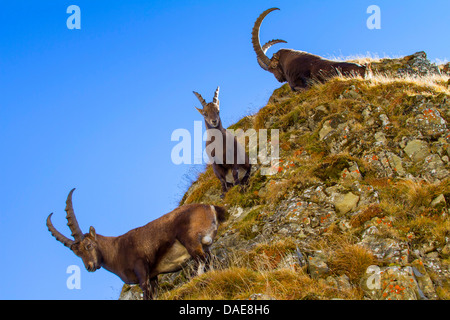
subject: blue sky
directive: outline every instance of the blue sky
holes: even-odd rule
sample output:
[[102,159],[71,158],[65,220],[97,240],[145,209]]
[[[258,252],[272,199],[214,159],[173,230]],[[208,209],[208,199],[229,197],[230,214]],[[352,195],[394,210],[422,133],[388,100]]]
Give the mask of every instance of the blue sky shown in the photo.
[[[64,208],[67,194],[74,187],[73,203],[80,226],[85,233],[92,224],[101,235],[119,235],[144,224],[174,209],[187,187],[186,177],[192,166],[172,164],[170,155],[175,143],[169,140],[174,129],[183,128],[193,131],[194,121],[202,120],[193,106],[200,106],[192,91],[199,91],[207,101],[211,100],[215,89],[219,84],[222,122],[227,126],[264,106],[273,90],[280,86],[273,76],[258,66],[250,41],[251,29],[256,18],[265,9],[276,6],[282,10],[269,14],[261,27],[261,42],[278,37],[289,42],[283,46],[329,57],[371,54],[401,56],[424,50],[431,60],[450,61],[449,20],[450,4],[449,0],[417,1],[360,0],[356,1],[268,1],[264,0],[252,1],[81,1],[6,1],[0,0],[0,241],[1,263],[0,299],[117,299],[122,286],[121,279],[103,269],[88,274],[79,258],[52,237],[45,227],[46,216],[53,211],[54,226],[68,237],[70,232],[66,225]],[[68,30],[66,8],[73,3],[81,8],[81,30]],[[368,30],[366,8],[374,3],[381,8],[381,30]],[[81,289],[68,290],[66,268],[77,264],[81,269]],[[282,47],[278,44],[269,54]]]

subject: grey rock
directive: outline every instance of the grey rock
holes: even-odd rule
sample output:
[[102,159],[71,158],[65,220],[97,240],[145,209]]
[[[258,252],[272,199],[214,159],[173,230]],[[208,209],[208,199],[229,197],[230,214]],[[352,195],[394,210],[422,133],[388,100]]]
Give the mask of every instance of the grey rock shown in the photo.
[[309,256],[307,260],[308,264],[308,271],[311,277],[315,279],[320,278],[322,278],[327,275],[329,271],[329,267],[326,263],[326,257],[319,252],[314,256]]
[[255,293],[249,296],[248,300],[276,300],[275,298],[269,295],[261,293]]
[[437,154],[432,154],[428,156],[424,159],[424,161],[423,172],[425,177],[432,181],[437,180],[441,180],[449,176],[450,174],[449,170],[446,169],[446,165],[445,164]]
[[434,208],[439,207],[446,207],[447,203],[446,204],[445,196],[442,194],[441,194],[434,199],[433,200],[430,205]]
[[389,267],[381,267],[375,265],[368,267],[365,275],[361,278],[360,287],[370,299],[379,300],[417,300],[422,298],[420,297],[425,297],[421,292],[411,267],[403,267],[403,268],[395,266]]
[[132,285],[124,284],[122,288],[122,290],[119,297],[119,300],[141,300],[143,299],[143,295],[142,291],[138,285]]
[[416,139],[415,140],[409,141],[404,150],[409,157],[415,162],[423,161],[430,153],[430,151],[428,145],[425,141]]

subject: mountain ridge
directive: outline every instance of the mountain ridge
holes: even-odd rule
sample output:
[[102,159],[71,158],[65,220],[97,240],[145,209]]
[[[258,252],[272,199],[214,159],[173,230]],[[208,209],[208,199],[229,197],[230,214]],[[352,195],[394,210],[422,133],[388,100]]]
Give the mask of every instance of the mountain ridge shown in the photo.
[[[396,59],[381,59],[366,61],[372,73],[365,79],[336,77],[323,84],[316,83],[307,91],[292,92],[287,84],[275,90],[266,105],[253,115],[245,117],[229,128],[234,129],[279,129],[280,160],[272,165],[277,173],[269,176],[261,175],[261,165],[255,165],[247,188],[233,187],[222,200],[220,184],[209,166],[198,177],[180,200],[180,204],[203,203],[226,206],[229,212],[227,221],[221,226],[216,240],[212,247],[214,270],[191,278],[189,265],[184,271],[160,277],[161,290],[160,299],[372,299],[376,300],[407,299],[450,299],[450,221],[447,216],[450,197],[450,116],[449,63],[439,66],[430,62],[423,51],[412,55]],[[120,299],[139,298],[139,289],[124,285]]]

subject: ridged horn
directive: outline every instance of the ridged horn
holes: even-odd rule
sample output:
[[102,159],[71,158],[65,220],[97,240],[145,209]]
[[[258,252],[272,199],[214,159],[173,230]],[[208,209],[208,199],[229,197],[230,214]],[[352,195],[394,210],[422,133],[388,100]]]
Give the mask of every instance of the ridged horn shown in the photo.
[[200,94],[194,91],[193,92],[196,97],[197,97],[201,104],[203,108],[206,107],[207,103],[206,102]]
[[219,102],[218,98],[219,92],[220,87],[218,86],[215,92],[213,100],[213,103],[219,107]]
[[[262,50],[265,55],[267,51],[272,45],[279,43],[288,43],[284,40],[279,39],[275,39],[269,41],[262,46]],[[268,70],[268,66],[267,66],[263,63],[259,57],[257,59],[258,63],[261,67],[262,68],[267,71]]]
[[73,188],[69,193],[69,194],[66,201],[66,206],[65,210],[67,214],[66,218],[68,222],[67,224],[72,232],[72,235],[75,240],[75,241],[79,241],[83,239],[83,234],[79,226],[74,213],[72,202],[72,195],[75,188]]
[[258,59],[267,67],[262,69],[268,70],[267,69],[271,60],[266,56],[261,47],[259,37],[259,30],[262,22],[267,15],[271,12],[275,10],[281,10],[278,8],[272,8],[265,10],[257,19],[252,30],[252,43],[253,47]]
[[52,235],[53,236],[60,242],[64,244],[65,247],[71,248],[71,247],[74,242],[73,240],[69,239],[63,235],[58,231],[56,229],[53,225],[51,221],[51,217],[53,214],[52,212],[48,217],[46,223],[48,229]]

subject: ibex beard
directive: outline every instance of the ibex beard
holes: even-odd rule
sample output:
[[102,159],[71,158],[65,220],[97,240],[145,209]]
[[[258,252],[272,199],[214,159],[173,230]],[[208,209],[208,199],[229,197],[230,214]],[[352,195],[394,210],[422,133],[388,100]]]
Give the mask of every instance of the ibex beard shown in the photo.
[[67,224],[72,232],[73,240],[66,237],[56,230],[51,221],[52,212],[48,217],[46,225],[51,234],[83,260],[86,269],[92,272],[102,267],[115,274],[128,284],[139,284],[143,292],[144,299],[152,299],[156,297],[158,285],[158,274],[178,272],[189,259],[194,259],[198,267],[198,274],[209,268],[211,257],[210,248],[217,233],[218,223],[225,220],[226,211],[223,207],[200,204],[192,204],[182,206],[141,227],[135,228],[120,236],[114,237],[107,237],[96,233],[95,229],[91,226],[88,233],[83,234],[76,219],[72,204],[72,194],[75,189],[71,189],[66,201]]

